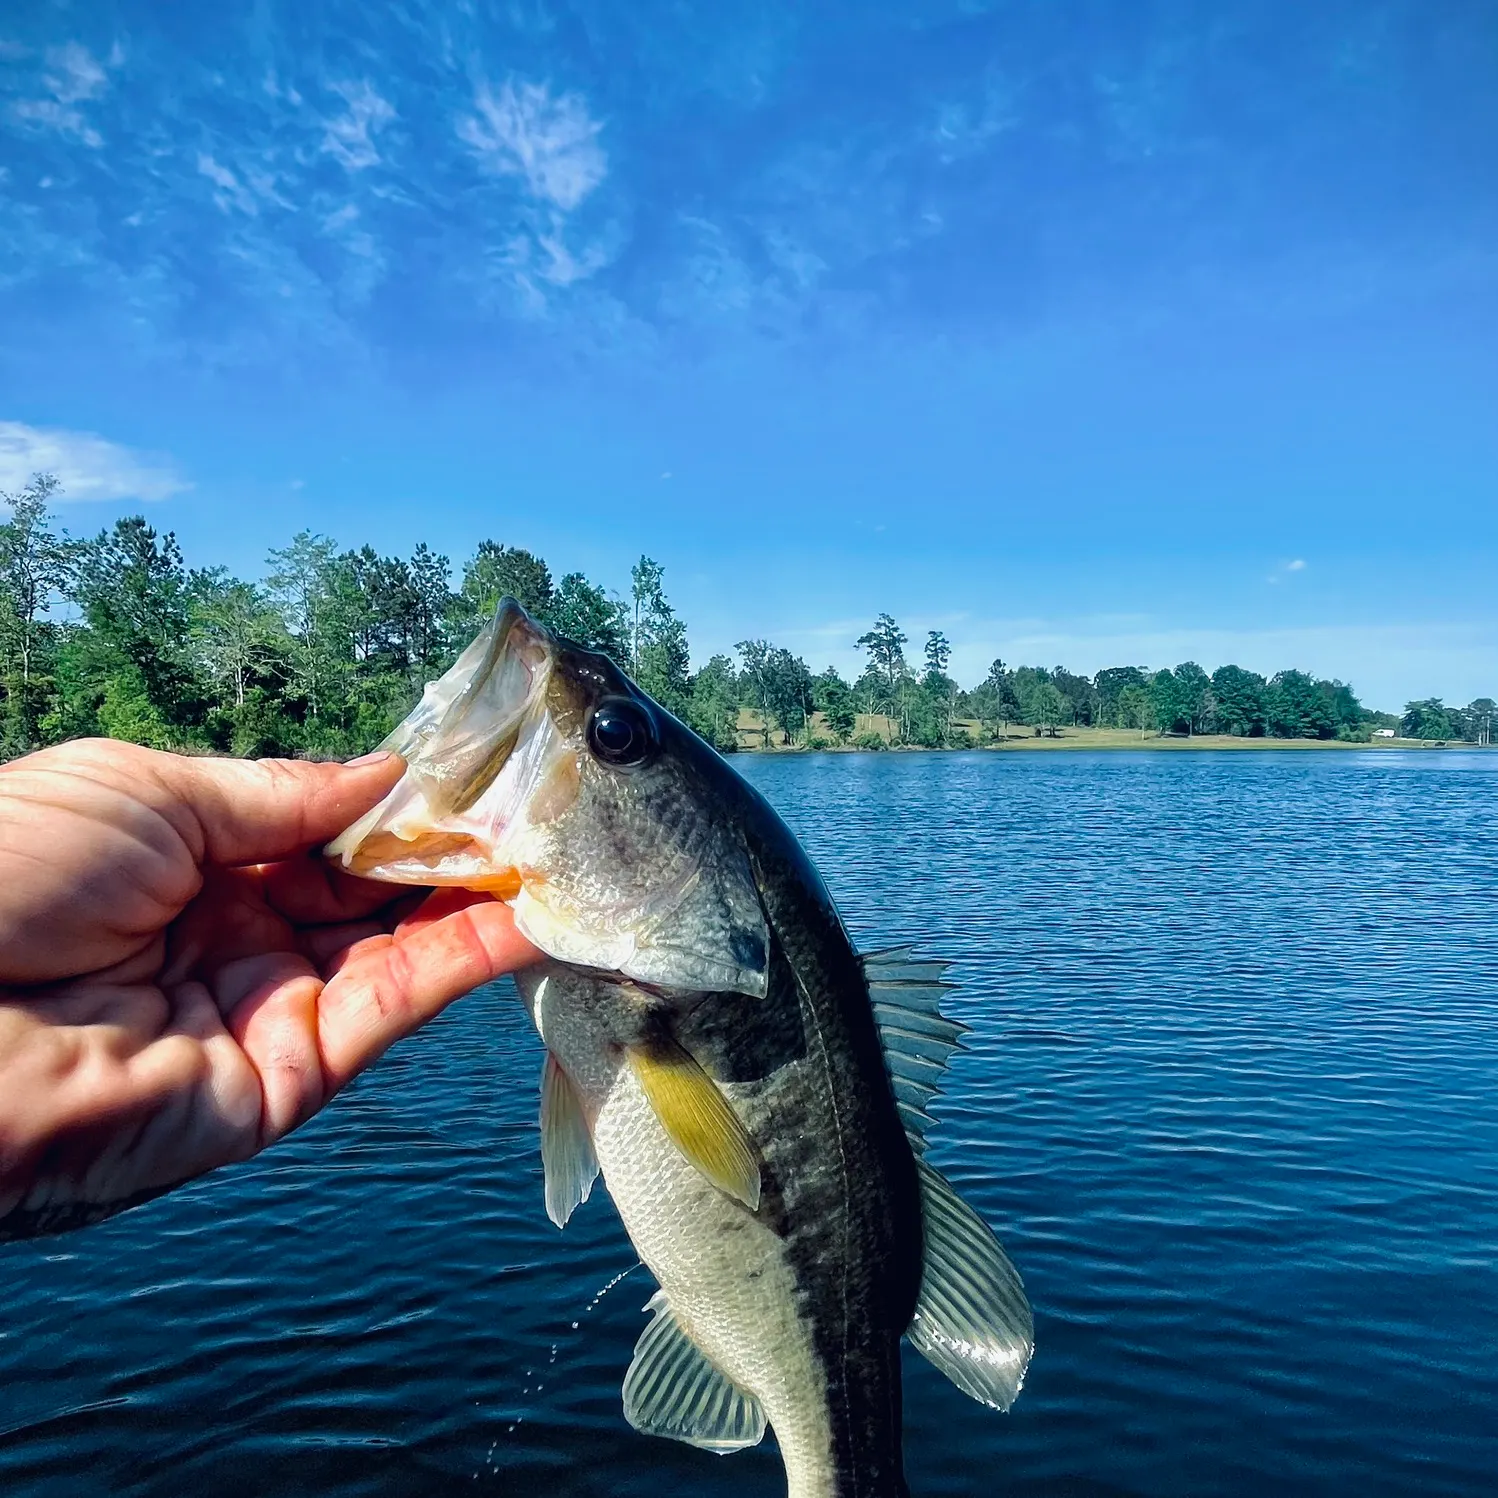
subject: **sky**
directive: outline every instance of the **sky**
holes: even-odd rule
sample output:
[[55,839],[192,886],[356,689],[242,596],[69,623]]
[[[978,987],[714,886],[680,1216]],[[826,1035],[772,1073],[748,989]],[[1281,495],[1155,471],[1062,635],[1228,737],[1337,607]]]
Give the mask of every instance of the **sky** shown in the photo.
[[460,563],[487,536],[623,591],[642,551],[660,561],[698,662],[753,635],[853,671],[857,636],[887,609],[918,645],[931,628],[949,636],[958,680],[977,681],[990,664],[1296,667],[1351,681],[1370,706],[1498,694],[1498,3],[1418,0],[1046,0],[819,3],[234,3],[209,6],[11,0],[0,13],[0,490],[43,468],[63,480],[63,524],[84,535],[136,511],[178,535],[190,562],[261,576],[266,552],[302,528],[405,555],[421,540]]

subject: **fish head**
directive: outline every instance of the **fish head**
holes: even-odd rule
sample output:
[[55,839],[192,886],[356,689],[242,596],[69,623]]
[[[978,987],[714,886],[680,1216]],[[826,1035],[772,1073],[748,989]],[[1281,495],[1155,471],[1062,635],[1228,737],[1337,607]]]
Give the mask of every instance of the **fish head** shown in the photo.
[[769,934],[746,849],[733,814],[732,775],[713,750],[639,688],[608,657],[565,641],[506,598],[488,624],[383,744],[406,760],[406,773],[385,799],[331,843],[326,853],[354,874],[397,883],[455,886],[488,892],[512,905],[520,932],[552,958],[672,990],[766,992]]

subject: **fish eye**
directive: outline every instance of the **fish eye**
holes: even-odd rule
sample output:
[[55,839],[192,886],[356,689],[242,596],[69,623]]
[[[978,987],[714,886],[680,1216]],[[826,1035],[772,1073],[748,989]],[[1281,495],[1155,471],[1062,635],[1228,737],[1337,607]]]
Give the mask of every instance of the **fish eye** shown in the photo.
[[588,743],[593,753],[606,764],[620,768],[634,767],[645,761],[656,747],[654,725],[648,713],[642,706],[627,698],[609,698],[600,703],[594,710],[587,727]]

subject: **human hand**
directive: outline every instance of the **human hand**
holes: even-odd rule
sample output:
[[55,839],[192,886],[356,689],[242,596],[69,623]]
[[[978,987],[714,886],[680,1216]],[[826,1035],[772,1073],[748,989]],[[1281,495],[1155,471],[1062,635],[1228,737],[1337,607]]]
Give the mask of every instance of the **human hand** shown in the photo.
[[463,993],[540,957],[515,930],[508,907],[486,896],[446,890],[429,896],[356,878],[337,870],[316,851],[391,789],[403,767],[395,755],[347,765],[188,758],[98,739],[47,749],[0,768],[0,1240],[56,1231],[101,1219],[226,1163],[246,1159],[306,1121],[360,1070]]

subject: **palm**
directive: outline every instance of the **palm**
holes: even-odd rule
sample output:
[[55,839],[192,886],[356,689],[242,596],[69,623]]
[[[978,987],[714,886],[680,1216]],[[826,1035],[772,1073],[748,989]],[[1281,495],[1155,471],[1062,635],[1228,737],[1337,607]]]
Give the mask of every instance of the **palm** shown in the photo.
[[[73,748],[27,776],[6,773],[0,878],[24,868],[23,892],[10,902],[1,976],[25,985],[0,991],[0,1094],[31,1101],[0,1133],[0,1234],[12,1236],[98,1218],[217,1166],[252,1155],[306,1120],[361,1068],[457,995],[532,956],[501,905],[479,897],[453,893],[426,899],[338,873],[304,845],[323,840],[388,786],[389,772],[348,803],[295,786],[299,812],[271,829],[235,825],[266,814],[192,799],[141,774],[169,758],[113,745],[105,752]],[[298,776],[337,780],[338,767],[297,767]],[[282,772],[217,766],[216,776]],[[263,784],[254,788],[274,798],[288,787]],[[246,850],[272,862],[242,862]]]

